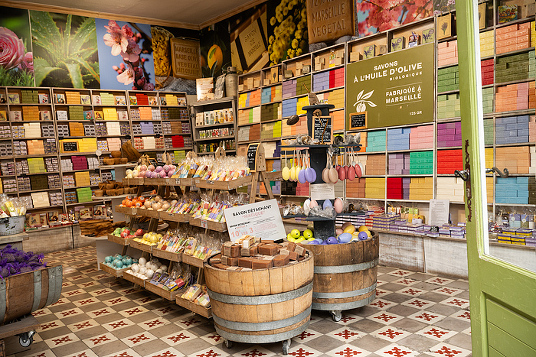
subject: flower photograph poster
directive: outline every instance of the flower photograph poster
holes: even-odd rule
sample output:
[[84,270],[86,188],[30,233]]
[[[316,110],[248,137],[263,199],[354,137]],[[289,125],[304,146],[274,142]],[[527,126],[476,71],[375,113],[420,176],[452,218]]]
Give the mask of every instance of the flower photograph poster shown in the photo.
[[98,53],[101,77],[101,88],[124,90],[145,90],[150,91],[155,89],[155,74],[152,50],[151,37],[151,26],[146,24],[142,24],[103,19],[96,18],[95,22],[97,35]]

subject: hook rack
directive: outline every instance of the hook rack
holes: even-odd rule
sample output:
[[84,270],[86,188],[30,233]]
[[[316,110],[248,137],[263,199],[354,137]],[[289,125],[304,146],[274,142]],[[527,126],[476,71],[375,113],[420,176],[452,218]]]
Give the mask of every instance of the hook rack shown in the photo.
[[501,172],[501,170],[496,167],[491,167],[493,168],[486,168],[486,173],[492,173],[494,172],[498,174],[501,178],[505,178],[509,176],[509,172],[507,168],[503,168],[505,169]]

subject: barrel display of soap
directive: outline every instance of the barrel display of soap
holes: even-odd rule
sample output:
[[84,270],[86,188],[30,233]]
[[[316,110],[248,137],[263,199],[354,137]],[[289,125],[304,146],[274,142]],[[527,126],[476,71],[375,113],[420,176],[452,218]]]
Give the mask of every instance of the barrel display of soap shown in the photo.
[[10,276],[0,280],[0,323],[7,323],[17,318],[25,316],[34,311],[41,309],[54,303],[60,298],[62,288],[63,270],[61,265],[50,267]]
[[372,238],[362,241],[354,241],[343,244],[321,245],[305,245],[314,254],[314,283],[312,309],[319,310],[337,311],[351,309],[367,305],[375,299],[375,295],[377,279],[377,269],[379,254],[379,245],[377,234],[372,233]]
[[257,269],[237,268],[236,270],[222,269],[210,265],[210,261],[205,266],[205,279],[211,301],[212,313],[215,327],[218,334],[228,341],[248,343],[269,343],[287,340],[306,330],[309,324],[312,299],[313,277],[313,256],[307,250],[302,260],[292,261],[284,266]]

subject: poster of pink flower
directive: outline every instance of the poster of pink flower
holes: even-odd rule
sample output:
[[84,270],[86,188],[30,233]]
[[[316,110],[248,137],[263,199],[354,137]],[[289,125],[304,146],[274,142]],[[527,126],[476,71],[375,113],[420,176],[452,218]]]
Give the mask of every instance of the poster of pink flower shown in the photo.
[[434,0],[356,0],[356,12],[357,10],[356,22],[357,36],[364,37],[379,32],[385,31],[395,27],[413,22],[433,15],[433,10]]
[[33,55],[32,49],[28,10],[5,7],[0,7],[0,37],[0,85],[5,86],[35,86],[34,78]]
[[103,19],[95,19],[97,31],[98,48],[101,79],[101,89],[155,90],[155,75],[152,51],[151,29],[150,25]]

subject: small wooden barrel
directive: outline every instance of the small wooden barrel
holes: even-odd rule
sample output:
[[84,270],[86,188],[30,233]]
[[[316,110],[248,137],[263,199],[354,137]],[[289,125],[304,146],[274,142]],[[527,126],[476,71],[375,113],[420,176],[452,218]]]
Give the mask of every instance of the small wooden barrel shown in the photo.
[[26,273],[17,274],[0,280],[0,323],[6,323],[57,302],[60,297],[62,289],[63,270],[61,265],[58,266],[50,267]]
[[379,253],[379,245],[377,235],[373,234],[373,238],[365,241],[355,241],[345,244],[323,245],[304,245],[314,254],[314,284],[312,309],[319,310],[339,311],[351,309],[367,305],[375,299],[375,294],[377,278],[377,269]]
[[312,254],[308,252],[306,258],[300,262],[295,262],[283,267],[243,271],[222,270],[206,264],[204,269],[206,284],[211,301],[212,313],[216,330],[220,336],[229,341],[248,343],[269,343],[283,341],[298,335],[307,329],[310,318],[313,284],[313,270],[314,266]]

